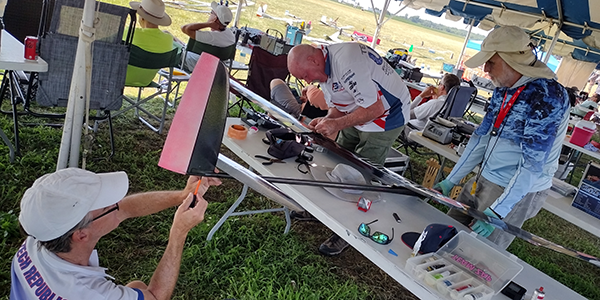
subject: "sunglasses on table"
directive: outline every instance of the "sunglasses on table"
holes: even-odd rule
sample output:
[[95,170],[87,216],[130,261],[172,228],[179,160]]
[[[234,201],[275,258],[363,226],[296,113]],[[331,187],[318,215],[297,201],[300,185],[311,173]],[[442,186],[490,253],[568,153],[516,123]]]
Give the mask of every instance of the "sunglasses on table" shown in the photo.
[[370,233],[371,231],[369,225],[374,223],[378,221],[378,219],[375,220],[368,223],[361,223],[358,228],[359,233],[364,236],[370,238],[375,242],[379,244],[384,245],[391,243],[394,237],[394,229],[392,226],[392,235],[390,238],[388,235],[381,232],[377,231],[372,234]]

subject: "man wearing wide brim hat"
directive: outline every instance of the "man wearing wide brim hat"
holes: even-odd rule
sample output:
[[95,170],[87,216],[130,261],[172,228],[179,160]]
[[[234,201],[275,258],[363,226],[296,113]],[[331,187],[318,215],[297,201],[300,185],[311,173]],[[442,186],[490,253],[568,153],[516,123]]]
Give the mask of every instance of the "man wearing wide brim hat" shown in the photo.
[[[130,2],[130,6],[137,12],[138,17],[137,22],[140,26],[134,29],[132,44],[148,52],[155,53],[164,53],[173,50],[173,37],[169,34],[159,29],[159,26],[169,26],[171,23],[171,18],[165,11],[165,4],[160,0],[143,0],[140,2]],[[128,65],[126,79],[126,86],[144,87],[150,84],[157,73],[158,69],[147,69],[134,66]]]
[[[182,31],[191,38],[201,43],[213,46],[225,48],[234,44],[236,40],[234,32],[230,29],[226,29],[233,19],[233,15],[230,9],[226,6],[213,1],[211,4],[211,13],[207,21],[203,23],[193,23],[187,24],[181,27]],[[184,68],[189,71],[193,70],[199,58],[198,54],[191,52],[187,52],[185,58]],[[207,28],[210,30],[201,30]]]
[[[570,104],[568,94],[564,87],[555,80],[555,75],[543,62],[539,61],[533,51],[529,36],[520,28],[512,26],[505,26],[494,29],[483,41],[480,52],[464,63],[468,67],[474,68],[484,65],[484,69],[496,87],[490,100],[489,108],[480,125],[475,131],[462,155],[450,175],[435,187],[447,195],[453,186],[480,164],[480,172],[465,184],[457,200],[475,208],[489,216],[502,219],[507,223],[520,227],[524,221],[536,215],[541,208],[552,184],[552,178],[558,167],[558,160],[563,140],[567,130]],[[450,210],[449,215],[505,249],[515,238],[482,221],[476,220],[456,210]]]
[[[170,299],[178,277],[182,253],[188,232],[203,220],[208,203],[203,196],[210,185],[220,185],[220,180],[213,178],[202,178],[191,176],[182,191],[148,192],[128,195],[129,181],[126,172],[96,173],[76,168],[67,168],[40,177],[24,193],[20,204],[19,223],[28,236],[13,258],[11,268],[11,284],[10,299],[83,299],[88,300],[121,299]],[[141,281],[133,281],[125,286],[113,283],[105,268],[99,266],[98,253],[94,249],[100,239],[118,227],[125,219],[152,214],[177,205],[179,206],[174,216],[165,252],[148,284]],[[190,207],[196,190],[196,206]]]

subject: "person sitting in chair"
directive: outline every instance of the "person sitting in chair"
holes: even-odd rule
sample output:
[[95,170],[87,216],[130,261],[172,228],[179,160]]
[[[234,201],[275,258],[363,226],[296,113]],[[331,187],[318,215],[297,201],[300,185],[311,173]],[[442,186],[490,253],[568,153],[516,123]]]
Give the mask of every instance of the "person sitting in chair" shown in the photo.
[[[160,0],[143,0],[140,2],[129,2],[132,9],[136,10],[139,17],[138,23],[141,28],[135,28],[132,44],[139,47],[143,50],[154,53],[164,53],[173,50],[173,38],[170,34],[166,33],[159,29],[159,26],[169,26],[171,23],[171,19],[165,11],[165,4]],[[128,65],[126,76],[126,86],[145,86],[149,85],[157,73],[158,69],[146,69]]]
[[593,95],[582,103],[575,106],[571,109],[571,114],[577,115],[578,116],[583,117],[591,110],[596,110],[598,107],[598,102],[600,99],[600,95],[595,93]]
[[[214,0],[211,4],[212,11],[206,23],[193,23],[187,24],[181,27],[182,31],[191,38],[199,42],[218,47],[228,47],[235,43],[236,39],[233,31],[226,28],[232,20],[233,16],[231,10],[226,6],[218,4]],[[185,56],[184,69],[189,70],[193,70],[199,58],[198,54],[189,51]],[[210,30],[201,31],[205,28],[209,28]]]
[[322,117],[326,115],[328,110],[328,107],[325,101],[323,92],[316,85],[308,85],[302,89],[299,103],[290,89],[284,81],[278,78],[277,78],[270,81],[271,98],[271,102],[278,106],[283,110],[296,118],[303,116],[313,119],[317,117]]
[[[441,84],[436,87],[430,86],[421,92],[421,94],[416,97],[411,104],[410,109],[410,120],[407,127],[406,125],[405,131],[416,130],[423,130],[426,124],[428,119],[435,115],[443,106],[449,91],[454,87],[460,85],[460,80],[458,76],[448,73],[441,79]],[[427,98],[431,98],[430,100],[422,101]]]

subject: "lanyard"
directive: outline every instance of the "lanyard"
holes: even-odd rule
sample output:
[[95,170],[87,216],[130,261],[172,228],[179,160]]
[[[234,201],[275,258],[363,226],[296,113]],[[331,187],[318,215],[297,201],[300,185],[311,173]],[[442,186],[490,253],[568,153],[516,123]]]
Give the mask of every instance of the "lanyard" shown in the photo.
[[[522,92],[527,85],[524,85],[517,89],[517,90],[512,96],[506,105],[505,105],[507,94],[506,92],[497,117],[491,132],[489,135],[494,136],[498,135],[500,126],[521,92]],[[483,163],[482,163],[481,167],[471,188],[470,194],[473,195],[476,193],[477,182],[486,163],[488,159]],[[486,150],[487,152],[487,145]]]
[[492,130],[491,135],[495,137],[498,133],[500,126],[505,118],[507,114],[510,110],[521,92],[523,91],[526,86],[524,85],[517,89],[517,90],[512,96],[506,105],[505,105],[507,94],[506,92],[500,109]]

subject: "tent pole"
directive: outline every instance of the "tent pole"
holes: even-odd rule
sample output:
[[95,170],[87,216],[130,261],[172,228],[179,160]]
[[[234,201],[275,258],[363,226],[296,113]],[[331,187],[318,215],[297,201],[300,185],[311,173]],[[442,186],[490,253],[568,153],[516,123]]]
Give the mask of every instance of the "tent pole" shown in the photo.
[[553,38],[545,56],[543,57],[543,61],[545,64],[547,63],[552,52],[554,47],[555,46],[561,31],[561,28],[560,24],[558,24],[556,32]]
[[475,19],[471,19],[468,29],[468,31],[465,37],[464,43],[459,56],[456,64],[457,68],[458,68],[463,57],[464,53],[466,49],[467,44],[470,37],[471,32],[475,21]]
[[246,4],[247,7],[247,3],[246,0],[239,0],[238,3],[237,10],[236,8],[236,13],[234,21],[234,27],[239,28],[239,21],[242,10],[242,4]]
[[[384,22],[385,15],[388,9],[391,0],[386,0],[384,4],[384,6],[381,12],[380,13],[378,21],[377,19],[377,24],[376,28],[371,45],[371,48],[375,49],[377,44],[378,35]],[[375,7],[373,7],[374,12],[375,11]]]
[[91,55],[91,44],[95,34],[85,28],[93,28],[95,16],[95,0],[85,0],[82,21],[80,29],[74,67],[68,101],[61,142],[57,164],[57,170],[68,167],[78,167],[79,149],[81,138],[83,117],[86,98],[86,93],[87,79],[86,72],[91,72],[91,65],[85,63],[91,61],[86,58]]

